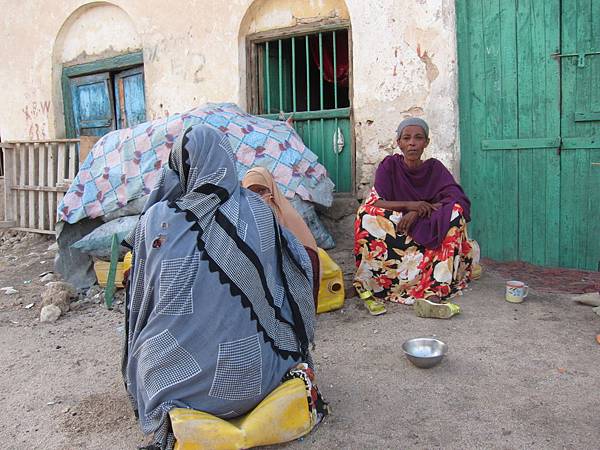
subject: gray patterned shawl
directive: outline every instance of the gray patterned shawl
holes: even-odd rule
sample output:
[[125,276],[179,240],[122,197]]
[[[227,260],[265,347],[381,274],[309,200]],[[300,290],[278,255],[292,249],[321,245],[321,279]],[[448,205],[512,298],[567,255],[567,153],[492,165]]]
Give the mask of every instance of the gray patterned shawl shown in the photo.
[[235,170],[234,157],[226,137],[211,127],[197,125],[186,130],[174,148],[156,190],[152,193],[138,225],[127,241],[133,249],[134,259],[127,295],[126,345],[123,369],[127,388],[145,433],[154,432],[156,441],[163,447],[169,447],[172,442],[168,427],[168,410],[175,406],[195,408],[224,417],[235,417],[251,409],[278,385],[284,373],[299,360],[310,362],[309,343],[313,340],[315,311],[311,291],[312,275],[310,261],[301,244],[287,231],[279,227],[270,208],[255,194],[240,188]]

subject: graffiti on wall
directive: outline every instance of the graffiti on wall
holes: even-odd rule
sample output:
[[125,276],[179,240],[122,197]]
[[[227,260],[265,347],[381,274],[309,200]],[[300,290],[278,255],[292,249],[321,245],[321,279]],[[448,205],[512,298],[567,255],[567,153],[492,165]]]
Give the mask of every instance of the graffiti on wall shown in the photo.
[[49,131],[48,133],[49,114],[51,103],[50,101],[33,101],[25,105],[25,106],[22,110],[25,118],[28,136],[30,140],[44,140],[48,139]]
[[184,36],[167,36],[159,40],[147,50],[148,57],[148,61],[153,62],[159,62],[167,59],[171,73],[181,79],[186,80],[190,79],[193,83],[201,83],[204,79],[202,73],[206,65],[206,59],[204,55],[198,51],[193,49],[189,49],[189,42],[193,37],[191,30]]

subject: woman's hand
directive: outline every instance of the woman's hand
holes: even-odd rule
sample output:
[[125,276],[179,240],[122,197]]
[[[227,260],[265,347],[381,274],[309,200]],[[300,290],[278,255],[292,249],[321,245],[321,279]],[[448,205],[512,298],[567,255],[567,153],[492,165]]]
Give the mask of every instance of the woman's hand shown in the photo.
[[397,231],[401,234],[408,234],[410,228],[420,215],[415,211],[410,211],[402,216],[401,220],[397,223]]
[[424,201],[414,201],[410,202],[407,202],[407,209],[412,212],[416,212],[419,217],[430,217],[431,213],[439,208],[441,205],[440,203],[432,204],[428,202]]

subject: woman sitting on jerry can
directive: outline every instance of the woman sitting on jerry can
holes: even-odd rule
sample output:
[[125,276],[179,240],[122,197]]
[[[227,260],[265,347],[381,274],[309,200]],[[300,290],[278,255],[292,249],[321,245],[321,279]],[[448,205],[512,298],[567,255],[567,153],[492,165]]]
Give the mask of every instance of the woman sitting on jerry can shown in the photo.
[[313,297],[313,267],[305,248],[293,234],[279,225],[271,209],[256,194],[241,188],[238,181],[232,149],[225,134],[205,125],[196,125],[183,132],[170,154],[169,162],[134,231],[127,239],[134,256],[127,289],[125,348],[123,371],[126,387],[143,431],[153,435],[152,449],[240,449],[283,442],[299,438],[309,432],[328,411],[316,387],[309,347],[314,338],[315,312]]

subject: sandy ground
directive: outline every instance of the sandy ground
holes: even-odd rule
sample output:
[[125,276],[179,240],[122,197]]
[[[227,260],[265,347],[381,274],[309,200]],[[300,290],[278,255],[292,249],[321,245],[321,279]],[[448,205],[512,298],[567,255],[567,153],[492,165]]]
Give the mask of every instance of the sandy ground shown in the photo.
[[[320,388],[330,403],[332,414],[307,438],[282,446],[289,449],[480,448],[598,449],[600,443],[600,421],[597,408],[600,403],[600,347],[594,337],[600,330],[600,318],[588,307],[575,304],[570,296],[532,293],[522,305],[512,305],[503,300],[503,279],[488,271],[459,300],[464,313],[448,321],[416,318],[409,306],[391,305],[386,316],[370,317],[356,299],[348,299],[344,309],[319,316],[315,358]],[[0,419],[0,441],[6,449],[133,449],[145,442],[134,419],[121,382],[119,370],[123,315],[118,309],[108,311],[93,302],[67,314],[54,323],[38,323],[41,284],[38,274],[51,269],[53,253],[47,250],[51,241],[34,235],[19,242],[0,245],[0,287],[12,286],[20,292],[11,296],[0,293],[0,403],[3,413]],[[401,353],[401,343],[408,338],[435,334],[449,345],[449,354],[439,366],[425,371],[412,366]],[[341,247],[331,254],[343,263],[347,276],[352,272],[349,248]]]

